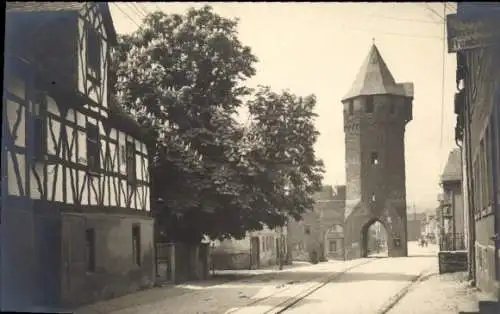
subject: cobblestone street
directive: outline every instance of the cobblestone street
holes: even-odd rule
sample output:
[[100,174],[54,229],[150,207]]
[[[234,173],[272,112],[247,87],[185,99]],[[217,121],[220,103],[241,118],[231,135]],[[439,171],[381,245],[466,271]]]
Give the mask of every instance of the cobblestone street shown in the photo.
[[[420,248],[414,243],[409,243],[410,257],[404,258],[372,258],[349,261],[331,261],[314,265],[305,263],[289,266],[282,271],[273,268],[249,271],[221,271],[219,276],[208,281],[157,288],[98,303],[80,309],[75,313],[84,314],[106,313],[121,314],[144,313],[150,314],[165,313],[184,313],[188,314],[209,313],[243,314],[248,313],[351,313],[367,314],[434,313],[456,314],[460,311],[477,311],[481,296],[468,287],[464,273],[437,275],[436,247]],[[226,282],[232,276],[232,281]]]

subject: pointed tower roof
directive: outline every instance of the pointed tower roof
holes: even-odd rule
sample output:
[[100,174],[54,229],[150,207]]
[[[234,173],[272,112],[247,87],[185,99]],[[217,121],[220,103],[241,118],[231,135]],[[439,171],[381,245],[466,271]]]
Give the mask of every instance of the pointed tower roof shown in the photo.
[[413,83],[396,83],[380,53],[375,44],[373,44],[368,55],[365,59],[349,92],[343,97],[342,101],[344,101],[358,96],[367,95],[388,94],[402,96],[413,97]]

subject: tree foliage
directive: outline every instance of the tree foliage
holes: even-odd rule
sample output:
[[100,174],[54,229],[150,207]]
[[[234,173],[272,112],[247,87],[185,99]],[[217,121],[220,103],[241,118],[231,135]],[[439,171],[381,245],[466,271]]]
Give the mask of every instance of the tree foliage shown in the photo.
[[[143,127],[150,131],[148,141],[151,159],[152,206],[160,229],[164,230],[168,239],[174,241],[198,242],[203,234],[212,238],[243,237],[247,230],[262,229],[262,222],[272,227],[281,224],[288,211],[297,219],[303,211],[311,207],[310,193],[319,187],[321,166],[314,156],[312,146],[317,136],[312,120],[313,116],[314,97],[298,98],[288,92],[278,95],[263,87],[254,95],[243,83],[255,74],[254,64],[258,61],[249,48],[240,42],[236,33],[237,20],[226,19],[214,13],[208,5],[199,10],[191,9],[184,15],[155,12],[145,18],[140,29],[133,34],[120,37],[119,47],[115,50],[110,80],[118,102]],[[232,117],[243,104],[244,96],[252,96],[253,100],[247,103],[256,121],[248,127],[243,127]],[[270,121],[272,115],[287,116],[286,122]],[[289,198],[283,196],[286,183],[291,187]],[[276,110],[267,108],[268,104],[274,106]]]

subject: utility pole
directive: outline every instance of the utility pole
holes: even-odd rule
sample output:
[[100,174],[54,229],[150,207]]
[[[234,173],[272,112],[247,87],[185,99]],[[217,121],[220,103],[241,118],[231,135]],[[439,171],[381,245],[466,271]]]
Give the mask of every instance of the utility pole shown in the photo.
[[283,239],[283,226],[280,226],[279,229],[280,230],[279,235],[279,253],[278,251],[279,259],[279,270],[282,270],[283,268],[283,244],[284,246]]

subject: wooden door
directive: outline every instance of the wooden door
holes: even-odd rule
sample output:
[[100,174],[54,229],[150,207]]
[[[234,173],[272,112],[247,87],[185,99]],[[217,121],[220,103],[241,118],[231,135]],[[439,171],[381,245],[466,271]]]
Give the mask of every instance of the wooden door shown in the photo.
[[259,237],[253,237],[251,238],[250,249],[250,268],[253,269],[258,269],[260,266],[260,244]]

